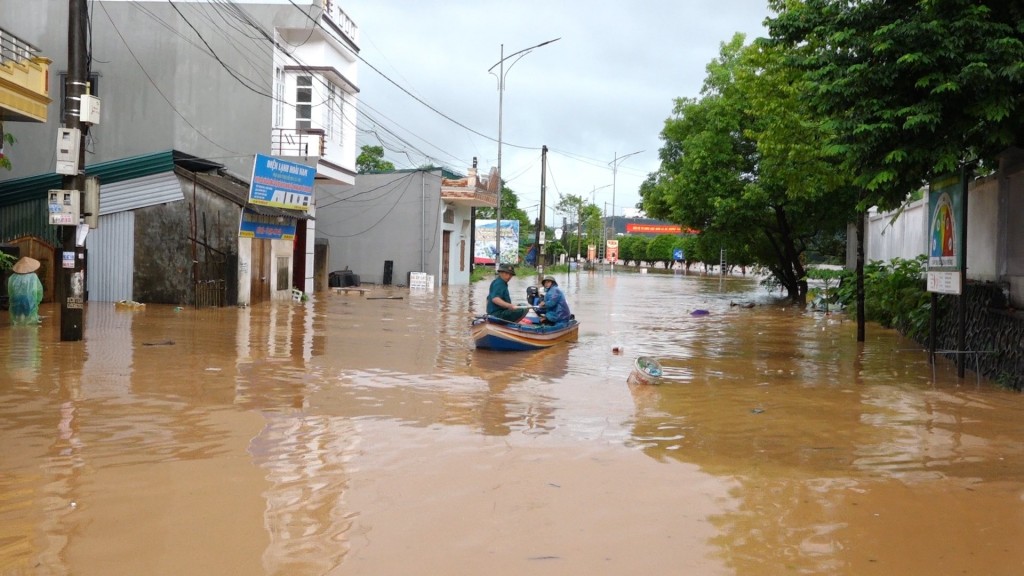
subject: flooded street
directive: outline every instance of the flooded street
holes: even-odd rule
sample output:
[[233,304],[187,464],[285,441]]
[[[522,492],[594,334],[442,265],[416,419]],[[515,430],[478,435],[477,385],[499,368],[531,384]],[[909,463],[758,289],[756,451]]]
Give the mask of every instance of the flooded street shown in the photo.
[[[957,380],[955,366],[942,359],[934,369],[917,344],[870,324],[865,345],[857,345],[854,319],[780,305],[751,279],[596,272],[557,277],[581,325],[578,342],[535,353],[474,351],[467,326],[484,308],[486,282],[427,294],[380,286],[364,295],[322,294],[310,303],[202,310],[149,305],[142,311],[118,310],[110,303],[88,304],[83,342],[61,343],[53,305],[43,305],[41,328],[11,327],[5,311],[0,325],[0,575],[445,575],[800,574],[958,574],[1015,575],[1024,573],[1024,397],[973,375]],[[661,359],[669,381],[658,387],[630,387],[626,382],[635,356]],[[511,283],[512,298],[521,302],[534,277],[517,276]]]

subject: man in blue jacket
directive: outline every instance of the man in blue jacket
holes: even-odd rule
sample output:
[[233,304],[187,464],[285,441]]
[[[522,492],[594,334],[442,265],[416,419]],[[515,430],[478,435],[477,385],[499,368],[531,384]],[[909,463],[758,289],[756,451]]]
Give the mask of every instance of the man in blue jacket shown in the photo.
[[546,323],[557,324],[568,322],[571,318],[571,312],[564,295],[558,286],[554,276],[548,275],[543,278],[542,283],[545,290],[544,298],[544,302],[538,311]]

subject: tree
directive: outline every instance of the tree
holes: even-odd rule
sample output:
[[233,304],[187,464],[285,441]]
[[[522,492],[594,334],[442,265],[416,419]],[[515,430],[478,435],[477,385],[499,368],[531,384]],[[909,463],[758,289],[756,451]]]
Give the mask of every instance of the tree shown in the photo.
[[[974,162],[994,167],[996,156],[1010,146],[1020,144],[1024,130],[1024,43],[1024,7],[1019,2],[987,1],[848,2],[844,0],[772,0],[769,5],[779,16],[767,20],[772,42],[787,49],[790,63],[805,73],[803,98],[830,128],[831,137],[824,148],[840,160],[859,188],[858,209],[862,211],[875,205],[887,210],[900,206],[910,194],[931,178],[966,168]],[[858,341],[864,341],[865,308],[863,216],[857,219],[858,238],[856,284]]]
[[856,177],[855,183],[866,191],[861,204],[889,209],[901,206],[908,194],[933,177],[955,172],[975,159],[989,166],[1009,146],[1020,144],[1024,135],[1024,45],[1024,3],[1002,0],[923,0],[904,2],[850,2],[846,0],[772,0],[770,5],[779,15],[767,21],[772,40],[789,51],[791,63],[807,75],[805,99],[831,127],[828,147]]
[[6,157],[5,148],[8,145],[12,145],[17,141],[12,134],[4,132],[2,122],[0,122],[0,167],[10,170],[13,168],[9,158]]
[[833,237],[852,218],[855,201],[850,188],[833,162],[820,151],[821,129],[797,98],[799,71],[786,66],[781,49],[760,42],[744,48],[744,36],[738,33],[729,43],[723,44],[720,57],[707,66],[708,73],[699,99],[679,99],[662,132],[661,168],[640,187],[644,208],[652,217],[663,218],[700,231],[702,236],[727,239],[755,262],[764,265],[793,300],[804,301],[807,285],[801,256],[819,236]]
[[567,216],[571,224],[575,224],[575,243],[568,247],[576,247],[576,254],[580,254],[581,246],[581,241],[580,237],[582,230],[582,223],[585,216],[585,209],[587,205],[583,198],[579,196],[570,194],[568,195],[560,195],[559,201],[556,205],[556,211]]
[[357,171],[361,174],[380,172],[388,172],[396,170],[394,164],[383,159],[384,149],[382,146],[377,146],[363,145],[356,161]]
[[[503,192],[501,196],[501,212],[502,220],[519,220],[521,231],[533,230],[534,226],[532,221],[528,217],[525,211],[518,207],[518,197],[512,190],[507,187],[503,187]],[[476,208],[476,219],[495,219],[497,214],[495,208],[484,207]]]
[[676,248],[683,248],[682,238],[673,235],[663,234],[657,236],[648,243],[645,259],[650,262],[662,262],[667,264],[671,262],[673,258],[673,253]]
[[648,251],[649,241],[646,237],[638,236],[624,236],[619,239],[619,257],[624,261],[648,261]]

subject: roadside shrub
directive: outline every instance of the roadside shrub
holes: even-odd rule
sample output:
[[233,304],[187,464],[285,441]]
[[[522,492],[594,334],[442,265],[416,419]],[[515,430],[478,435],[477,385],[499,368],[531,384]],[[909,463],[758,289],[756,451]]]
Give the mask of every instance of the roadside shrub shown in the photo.
[[[927,291],[924,273],[925,255],[912,259],[895,258],[889,262],[874,261],[864,266],[865,304],[865,318],[888,328],[893,328],[918,341],[922,341],[927,335],[930,310],[930,295]],[[837,293],[838,298],[851,314],[856,312],[856,271],[845,271]]]

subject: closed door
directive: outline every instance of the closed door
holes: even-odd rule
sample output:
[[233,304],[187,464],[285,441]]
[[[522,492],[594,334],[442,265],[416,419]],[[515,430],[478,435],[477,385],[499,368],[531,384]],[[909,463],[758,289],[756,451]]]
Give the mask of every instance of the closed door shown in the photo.
[[252,245],[251,291],[250,296],[250,303],[255,304],[269,299],[269,242],[258,239],[254,239]]
[[450,247],[451,231],[443,231],[442,254],[442,262],[441,285],[445,286],[449,284],[449,273],[450,251]]

